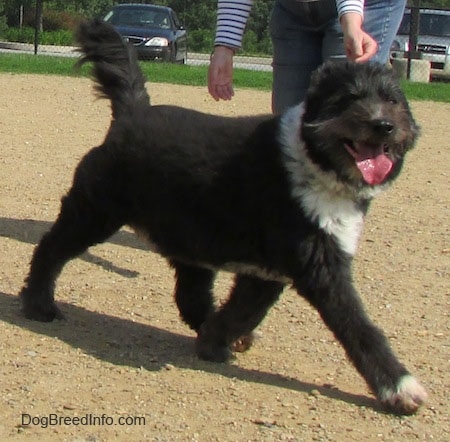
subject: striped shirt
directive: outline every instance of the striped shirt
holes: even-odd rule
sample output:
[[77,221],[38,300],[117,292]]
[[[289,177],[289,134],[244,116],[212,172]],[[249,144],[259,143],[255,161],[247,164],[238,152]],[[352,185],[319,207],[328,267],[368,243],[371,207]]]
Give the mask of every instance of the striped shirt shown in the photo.
[[[216,30],[215,45],[225,46],[235,49],[241,48],[243,35],[250,12],[253,4],[253,0],[218,0],[217,23]],[[355,12],[363,16],[364,0],[335,0],[339,17],[350,12]]]

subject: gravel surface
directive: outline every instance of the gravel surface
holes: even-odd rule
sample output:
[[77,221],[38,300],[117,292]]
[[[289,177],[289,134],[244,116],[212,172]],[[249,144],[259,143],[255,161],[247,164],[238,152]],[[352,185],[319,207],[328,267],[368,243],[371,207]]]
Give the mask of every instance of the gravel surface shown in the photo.
[[[251,350],[225,365],[199,361],[194,354],[194,335],[180,320],[172,299],[173,275],[163,259],[152,253],[126,229],[67,265],[58,281],[57,299],[68,321],[43,324],[21,318],[17,296],[26,273],[33,248],[58,213],[60,199],[70,185],[74,167],[88,149],[101,143],[110,122],[109,102],[94,99],[92,84],[88,79],[0,74],[0,136],[2,152],[0,159],[0,393],[0,440],[27,441],[122,441],[448,441],[450,432],[448,399],[449,383],[449,181],[450,151],[448,147],[450,104],[412,102],[412,107],[423,134],[417,147],[408,157],[404,172],[391,190],[375,201],[369,214],[355,264],[355,281],[372,319],[385,330],[400,358],[429,390],[429,402],[413,417],[396,417],[383,413],[340,347],[312,308],[292,291],[287,290],[259,328],[259,339]],[[148,83],[153,103],[170,103],[227,116],[270,112],[270,94],[239,89],[231,102],[215,103],[205,89]],[[230,275],[222,274],[216,284],[218,299],[225,297],[230,285]]]

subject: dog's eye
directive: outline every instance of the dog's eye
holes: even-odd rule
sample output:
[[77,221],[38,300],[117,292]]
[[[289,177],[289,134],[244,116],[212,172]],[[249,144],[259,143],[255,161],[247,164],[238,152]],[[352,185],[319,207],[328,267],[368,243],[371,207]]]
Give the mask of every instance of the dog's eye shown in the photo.
[[394,98],[389,98],[388,101],[390,104],[394,105],[398,104],[398,100]]
[[362,98],[361,94],[355,93],[350,93],[348,98],[353,101],[356,101]]

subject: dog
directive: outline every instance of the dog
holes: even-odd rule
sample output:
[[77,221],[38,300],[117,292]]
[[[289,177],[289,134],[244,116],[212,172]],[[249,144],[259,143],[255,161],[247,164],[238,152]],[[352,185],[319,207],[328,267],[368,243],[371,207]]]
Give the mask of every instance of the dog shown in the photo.
[[[396,358],[383,333],[367,316],[352,281],[351,267],[365,216],[372,198],[387,188],[399,174],[406,154],[414,145],[419,133],[405,97],[389,69],[377,64],[335,63],[327,62],[314,73],[305,102],[277,116],[221,117],[173,106],[151,106],[145,87],[145,79],[136,61],[135,53],[109,25],[96,20],[81,24],[76,34],[82,54],[79,64],[91,61],[98,94],[111,100],[112,122],[103,144],[87,153],[76,168],[71,189],[62,199],[60,212],[54,224],[34,250],[28,275],[20,294],[23,312],[28,319],[50,321],[64,317],[54,301],[55,282],[65,264],[95,244],[103,242],[124,225],[130,226],[173,266],[176,278],[175,299],[182,319],[197,333],[196,352],[203,360],[226,362],[234,351],[245,351],[253,344],[252,332],[263,319],[286,285],[290,285],[314,306],[378,399],[391,413],[413,414],[428,397],[425,389]],[[228,299],[220,308],[213,305],[213,278],[219,270],[232,271],[236,276]]]

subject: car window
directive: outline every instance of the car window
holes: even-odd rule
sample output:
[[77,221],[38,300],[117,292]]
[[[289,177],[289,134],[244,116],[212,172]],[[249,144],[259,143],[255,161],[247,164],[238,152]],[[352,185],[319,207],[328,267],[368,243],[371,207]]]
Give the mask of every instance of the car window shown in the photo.
[[181,24],[175,12],[172,12],[172,17],[175,27],[179,29],[181,26]]
[[170,18],[168,13],[156,10],[140,9],[128,9],[124,10],[117,10],[113,11],[106,16],[104,20],[116,26],[124,26],[145,28],[158,29],[170,29]]
[[170,29],[170,19],[169,14],[165,13],[157,13],[159,14],[154,14],[153,19],[153,23],[154,27],[162,29]]
[[[419,21],[419,35],[426,35],[440,37],[450,37],[450,15],[444,15],[421,13]],[[409,14],[405,14],[398,32],[400,34],[409,34],[410,28],[411,15]]]

